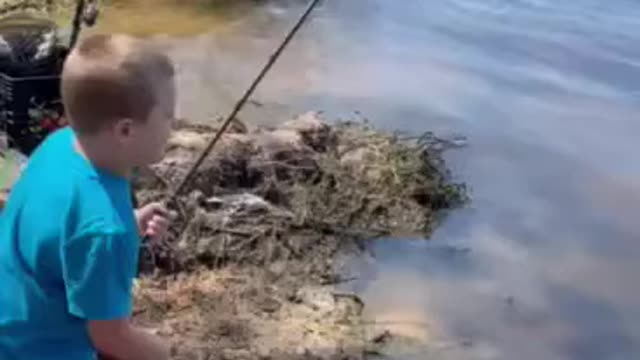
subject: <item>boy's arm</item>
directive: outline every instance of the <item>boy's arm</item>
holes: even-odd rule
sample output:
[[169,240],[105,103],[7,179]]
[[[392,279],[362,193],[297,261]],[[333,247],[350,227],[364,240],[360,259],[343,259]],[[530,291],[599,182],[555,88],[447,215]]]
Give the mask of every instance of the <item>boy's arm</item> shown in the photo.
[[104,360],[153,359],[169,359],[169,352],[165,345],[155,336],[150,334],[143,330],[133,327],[127,318],[121,320],[93,321],[89,321],[89,332],[90,338]]
[[168,359],[168,349],[154,336],[134,327],[130,321],[132,306],[132,285],[136,270],[138,251],[137,243],[129,238],[118,234],[94,232],[66,241],[61,248],[61,259],[69,312],[75,316],[86,320],[91,341],[98,352],[118,360],[139,359]]

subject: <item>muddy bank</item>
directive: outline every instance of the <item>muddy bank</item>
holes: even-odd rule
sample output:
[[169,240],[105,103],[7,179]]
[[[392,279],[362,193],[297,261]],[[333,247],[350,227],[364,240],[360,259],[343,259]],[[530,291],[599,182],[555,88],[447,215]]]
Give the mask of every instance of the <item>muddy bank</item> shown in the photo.
[[[376,352],[395,337],[381,326],[373,327],[363,322],[362,314],[365,304],[355,295],[339,293],[334,287],[349,276],[340,272],[342,261],[361,252],[367,239],[399,233],[428,236],[445,210],[464,204],[467,198],[464,185],[451,182],[441,155],[445,149],[455,145],[428,133],[414,137],[380,132],[363,122],[328,123],[317,113],[307,113],[273,128],[250,128],[238,120],[199,169],[185,192],[172,207],[176,216],[169,240],[144,245],[137,291],[136,321],[164,336],[172,343],[175,359],[360,359]],[[173,133],[165,159],[159,164],[142,172],[135,183],[139,202],[164,199],[177,185],[215,132],[216,127],[180,122]]]
[[330,287],[314,286],[293,274],[279,274],[270,269],[225,268],[213,271],[202,271],[169,279],[165,278],[143,279],[139,284],[137,299],[137,320],[139,324],[150,328],[171,342],[175,359],[329,359],[337,358],[361,359],[368,342],[361,323],[362,304],[357,298],[333,291]]

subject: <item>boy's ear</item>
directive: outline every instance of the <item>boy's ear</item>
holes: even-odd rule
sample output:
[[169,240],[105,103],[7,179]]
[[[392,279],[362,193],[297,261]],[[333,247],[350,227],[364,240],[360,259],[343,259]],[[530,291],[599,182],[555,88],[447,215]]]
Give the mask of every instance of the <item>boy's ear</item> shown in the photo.
[[123,140],[129,138],[132,134],[134,130],[133,121],[130,119],[125,118],[125,119],[118,120],[115,124],[114,129],[114,130],[116,137]]

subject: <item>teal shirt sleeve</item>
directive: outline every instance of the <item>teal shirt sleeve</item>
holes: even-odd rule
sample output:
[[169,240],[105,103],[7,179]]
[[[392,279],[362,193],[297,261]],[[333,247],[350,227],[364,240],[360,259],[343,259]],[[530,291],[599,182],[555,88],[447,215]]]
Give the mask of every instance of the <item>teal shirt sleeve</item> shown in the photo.
[[68,311],[75,316],[88,320],[111,320],[130,316],[132,309],[132,286],[135,275],[135,265],[132,260],[137,258],[136,247],[132,245],[132,240],[120,234],[91,234],[72,239],[62,246],[62,268],[68,306]]

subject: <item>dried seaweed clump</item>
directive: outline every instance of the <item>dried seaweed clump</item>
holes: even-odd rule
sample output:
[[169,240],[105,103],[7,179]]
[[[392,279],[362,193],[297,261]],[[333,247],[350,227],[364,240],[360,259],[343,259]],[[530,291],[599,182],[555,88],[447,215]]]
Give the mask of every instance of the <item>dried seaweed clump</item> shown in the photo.
[[[330,125],[321,119],[318,113],[308,113],[275,128],[249,130],[238,122],[235,130],[223,136],[222,141],[198,170],[187,191],[174,206],[179,214],[172,238],[163,244],[157,244],[148,257],[153,267],[172,272],[201,265],[216,266],[231,263],[267,264],[277,260],[304,260],[310,272],[322,274],[327,272],[334,254],[341,248],[372,237],[396,234],[429,235],[443,211],[463,204],[468,198],[464,184],[452,182],[442,157],[442,152],[455,144],[438,138],[431,133],[412,137],[378,131],[366,122],[343,121]],[[139,197],[144,201],[163,198],[181,180],[215,131],[213,127],[183,123],[174,134],[165,160],[153,169],[155,174],[141,177]]]

